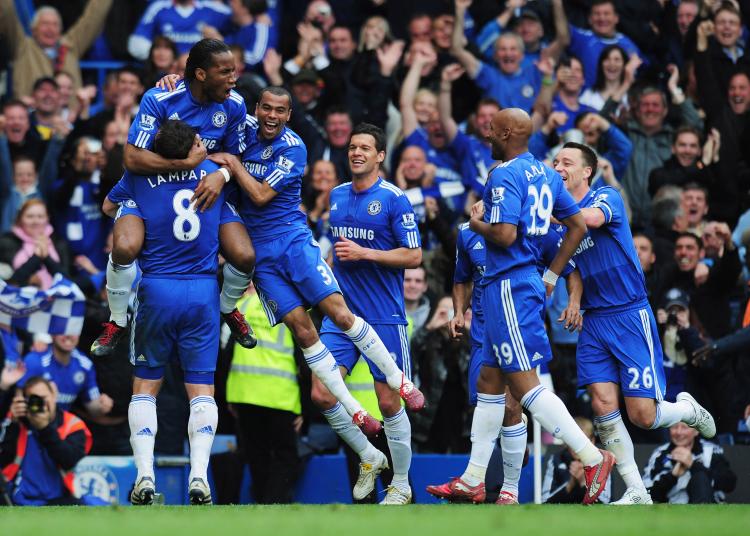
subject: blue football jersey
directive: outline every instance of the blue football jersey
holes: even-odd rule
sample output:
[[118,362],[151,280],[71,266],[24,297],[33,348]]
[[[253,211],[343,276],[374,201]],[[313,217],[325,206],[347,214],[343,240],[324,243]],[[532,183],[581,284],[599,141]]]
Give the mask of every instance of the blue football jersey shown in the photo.
[[258,137],[258,123],[256,117],[247,115],[247,146],[243,155],[243,164],[248,173],[260,182],[265,182],[278,193],[263,207],[256,206],[244,192],[239,192],[237,207],[252,240],[269,240],[283,235],[295,229],[307,229],[307,218],[300,209],[301,199],[302,179],[307,159],[307,152],[305,144],[297,134],[290,129],[285,127],[275,139],[269,141]]
[[[366,248],[382,250],[390,250],[402,247],[412,249],[421,247],[415,216],[410,203],[402,190],[380,177],[369,189],[356,193],[349,182],[338,186],[330,192],[330,238],[332,243],[344,237]],[[333,261],[334,274],[352,312],[375,324],[406,324],[403,283],[405,270],[392,268],[368,261],[341,262],[334,252]]]
[[618,191],[611,187],[607,186],[591,191],[579,202],[580,208],[599,208],[605,215],[605,224],[596,229],[589,229],[575,253],[574,259],[581,273],[584,287],[581,308],[588,312],[637,304],[647,300],[645,278],[634,245],[622,198]]
[[491,224],[509,223],[517,226],[517,236],[515,242],[506,248],[487,241],[487,256],[485,276],[489,281],[509,271],[526,266],[536,266],[537,248],[530,237],[548,234],[551,224],[551,216],[555,216],[559,221],[580,212],[576,202],[566,190],[559,174],[527,152],[513,159],[503,163],[493,169],[488,180],[483,197],[485,211],[484,221]]
[[454,283],[466,283],[472,280],[473,286],[471,301],[471,305],[473,316],[481,320],[483,316],[481,301],[483,287],[482,280],[485,272],[486,248],[484,238],[470,229],[468,222],[459,226],[456,251],[456,265],[454,275]]
[[224,35],[231,27],[231,8],[224,3],[217,1],[196,0],[189,5],[179,5],[171,0],[157,0],[150,4],[133,32],[133,36],[138,36],[151,40],[158,35],[164,35],[175,43],[180,54],[189,51],[192,46],[203,38],[202,31],[205,26],[212,26]]
[[145,226],[145,241],[139,257],[139,265],[145,276],[157,277],[176,276],[215,277],[218,269],[219,226],[233,217],[240,221],[233,208],[224,202],[223,192],[211,208],[205,212],[195,211],[188,206],[199,180],[219,168],[215,163],[206,160],[193,170],[174,172],[162,175],[140,176],[126,172],[108,196],[110,200],[126,207],[138,207]]
[[241,96],[232,90],[229,97],[222,103],[210,102],[200,103],[194,99],[185,81],[181,81],[173,92],[156,88],[149,89],[142,98],[138,114],[131,125],[128,136],[128,143],[140,148],[152,150],[154,138],[161,124],[168,119],[179,119],[193,127],[202,140],[209,153],[223,151],[233,154],[241,154],[245,148],[246,106]]
[[24,376],[17,384],[22,389],[28,379],[35,376],[41,376],[50,381],[54,382],[58,390],[57,407],[61,410],[68,410],[77,398],[81,397],[82,402],[87,402],[98,399],[100,394],[97,384],[95,372],[92,361],[76,349],[73,350],[70,361],[67,365],[63,365],[53,357],[52,349],[42,353],[32,352],[23,359],[27,370]]

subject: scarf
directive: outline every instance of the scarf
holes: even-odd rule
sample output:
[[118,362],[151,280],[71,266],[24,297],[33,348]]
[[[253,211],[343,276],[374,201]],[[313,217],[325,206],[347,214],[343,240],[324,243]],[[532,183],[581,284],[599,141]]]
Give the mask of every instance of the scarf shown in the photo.
[[[21,247],[14,257],[12,265],[14,269],[18,269],[34,255],[36,240],[27,233],[20,226],[14,225],[11,230],[14,235],[21,239],[22,243]],[[47,223],[44,233],[48,241],[48,256],[56,262],[60,262],[60,258],[50,238],[53,232],[53,227]],[[46,267],[43,266],[36,274],[40,279],[40,289],[48,289],[52,284],[52,274],[49,273]]]

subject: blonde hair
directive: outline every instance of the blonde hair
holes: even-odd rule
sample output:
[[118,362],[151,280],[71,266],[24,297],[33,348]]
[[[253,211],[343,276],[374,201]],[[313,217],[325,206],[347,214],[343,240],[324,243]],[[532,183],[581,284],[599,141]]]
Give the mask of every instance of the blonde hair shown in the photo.
[[376,15],[370,17],[365,21],[360,30],[359,41],[357,48],[359,52],[365,51],[365,28],[370,22],[375,20],[379,22],[384,34],[383,41],[378,44],[376,48],[380,46],[387,41],[393,41],[394,39],[389,23],[384,17]]

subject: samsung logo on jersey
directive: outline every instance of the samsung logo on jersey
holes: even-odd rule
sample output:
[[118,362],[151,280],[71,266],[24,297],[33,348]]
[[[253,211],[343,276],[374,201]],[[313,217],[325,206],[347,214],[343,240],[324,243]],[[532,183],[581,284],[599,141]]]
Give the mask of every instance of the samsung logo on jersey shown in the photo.
[[595,244],[593,240],[590,236],[586,236],[581,242],[576,251],[575,250],[575,255],[579,254],[584,251],[590,248],[593,248]]
[[334,236],[338,237],[342,236],[351,239],[357,239],[375,240],[375,233],[373,230],[361,228],[344,226],[332,226],[331,231]]
[[167,175],[157,174],[155,178],[146,177],[150,187],[154,188],[165,183],[189,181],[198,181],[207,175],[206,170],[200,170],[200,176],[193,170],[184,170],[186,171],[171,172]]
[[249,174],[255,177],[264,177],[267,171],[268,166],[263,164],[251,162],[244,162],[244,166]]

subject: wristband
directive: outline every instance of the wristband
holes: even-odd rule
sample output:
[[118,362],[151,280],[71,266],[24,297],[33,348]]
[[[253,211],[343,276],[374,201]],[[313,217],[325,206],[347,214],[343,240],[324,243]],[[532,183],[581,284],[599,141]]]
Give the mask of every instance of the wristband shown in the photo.
[[544,273],[542,278],[543,282],[549,284],[554,287],[556,284],[558,280],[559,276],[553,272],[548,269],[544,271]]
[[554,78],[550,77],[544,77],[542,80],[542,85],[546,86],[550,86],[554,85],[555,81]]
[[229,172],[226,168],[222,167],[221,167],[217,170],[224,176],[225,182],[226,183],[230,181],[231,176]]

